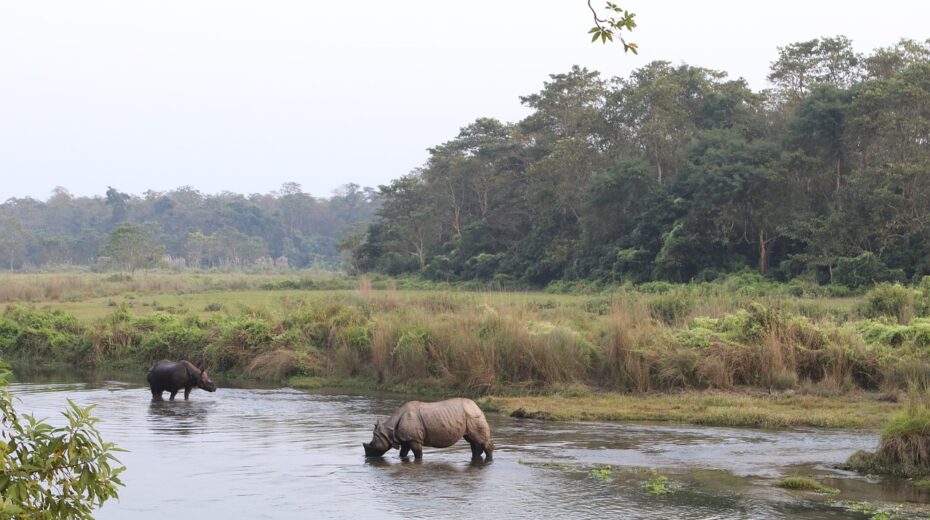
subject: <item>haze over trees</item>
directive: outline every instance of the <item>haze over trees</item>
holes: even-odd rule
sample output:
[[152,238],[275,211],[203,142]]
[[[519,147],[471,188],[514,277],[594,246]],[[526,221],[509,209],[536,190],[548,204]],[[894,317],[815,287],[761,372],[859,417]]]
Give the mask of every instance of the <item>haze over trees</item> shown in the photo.
[[304,192],[298,183],[285,183],[278,192],[245,196],[228,192],[208,196],[188,186],[165,192],[150,191],[140,196],[128,195],[111,186],[103,197],[74,197],[64,188],[56,188],[46,202],[30,198],[12,198],[0,205],[0,263],[11,270],[27,267],[45,268],[66,265],[92,265],[129,271],[165,264],[201,268],[243,268],[258,265],[335,267],[341,265],[339,243],[349,232],[357,231],[373,220],[379,204],[379,193],[350,183],[328,198],[318,198]]
[[381,219],[347,242],[353,269],[398,275],[412,272],[435,280],[480,280],[540,284],[562,279],[626,281],[711,279],[726,273],[750,269],[781,279],[805,276],[820,281],[854,285],[930,274],[930,43],[905,40],[867,55],[856,53],[847,37],[839,36],[791,44],[779,49],[769,77],[773,88],[754,93],[744,81],[707,68],[656,61],[623,78],[603,78],[599,73],[579,67],[551,76],[539,92],[520,98],[534,112],[513,125],[484,117],[463,128],[457,138],[433,147],[425,165],[381,188]]

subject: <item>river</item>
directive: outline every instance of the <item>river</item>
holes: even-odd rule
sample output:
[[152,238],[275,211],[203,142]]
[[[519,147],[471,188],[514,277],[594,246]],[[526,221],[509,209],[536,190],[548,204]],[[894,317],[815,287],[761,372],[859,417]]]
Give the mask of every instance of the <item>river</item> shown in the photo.
[[[231,518],[702,518],[869,518],[837,505],[837,501],[901,502],[912,505],[930,501],[930,497],[898,481],[877,482],[832,469],[857,449],[872,449],[878,440],[874,433],[812,430],[775,431],[670,425],[563,423],[515,419],[495,414],[488,415],[497,449],[493,463],[472,463],[465,441],[446,449],[425,448],[422,462],[400,459],[396,449],[377,459],[365,459],[361,443],[369,440],[375,419],[390,414],[403,400],[389,396],[312,393],[285,388],[220,388],[215,394],[194,390],[190,401],[153,403],[141,381],[100,380],[20,382],[11,385],[19,410],[56,421],[68,398],[82,405],[94,403],[104,438],[129,451],[118,455],[127,468],[120,500],[107,503],[96,515],[100,519]],[[783,490],[775,486],[780,478],[791,475],[814,475],[843,492],[835,497]],[[673,493],[661,497],[650,494],[643,483],[659,475],[667,476]],[[611,471],[594,471],[609,465]]]

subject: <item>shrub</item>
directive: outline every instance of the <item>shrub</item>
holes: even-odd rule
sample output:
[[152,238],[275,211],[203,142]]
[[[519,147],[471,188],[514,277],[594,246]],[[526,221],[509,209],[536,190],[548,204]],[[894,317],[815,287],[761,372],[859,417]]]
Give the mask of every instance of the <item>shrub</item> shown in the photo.
[[0,359],[0,422],[4,426],[0,431],[0,473],[4,485],[0,489],[0,518],[92,518],[92,512],[110,499],[118,497],[118,487],[123,485],[118,475],[125,469],[112,454],[120,449],[102,439],[95,426],[98,420],[90,415],[93,405],[85,408],[68,401],[68,407],[63,413],[67,425],[53,426],[44,421],[22,416],[14,409],[12,397],[6,389],[7,366]]
[[637,286],[636,289],[641,292],[651,294],[658,294],[667,293],[675,289],[676,285],[665,281],[651,281]]
[[223,338],[224,340],[234,346],[252,350],[258,349],[271,342],[272,338],[271,329],[271,325],[263,319],[246,317],[240,317],[232,321],[224,323]]
[[914,298],[913,291],[899,284],[892,284],[884,283],[876,286],[866,293],[863,314],[867,317],[874,318],[884,316],[895,318],[901,323],[909,322],[913,314],[913,304]]
[[684,319],[692,310],[694,305],[692,299],[681,292],[676,291],[662,294],[656,297],[649,302],[649,306],[650,312],[654,318],[670,325],[674,324]]
[[903,273],[898,270],[890,270],[880,259],[870,252],[865,252],[855,257],[842,257],[837,260],[837,264],[833,271],[833,283],[852,288],[870,286],[877,283],[899,281],[903,278]]
[[914,298],[914,310],[917,315],[923,317],[930,317],[930,276],[924,276],[917,288],[917,291]]

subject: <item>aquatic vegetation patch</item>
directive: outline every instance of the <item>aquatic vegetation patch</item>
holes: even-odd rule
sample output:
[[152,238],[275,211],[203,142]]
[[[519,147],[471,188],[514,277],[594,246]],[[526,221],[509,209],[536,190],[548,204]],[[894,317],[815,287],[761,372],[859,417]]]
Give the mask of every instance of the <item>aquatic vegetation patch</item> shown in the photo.
[[529,467],[550,469],[573,470],[578,468],[578,464],[573,464],[550,461],[529,461],[519,458],[518,463]]
[[857,513],[866,515],[869,520],[893,520],[909,518],[926,518],[926,511],[919,509],[912,508],[910,509],[900,504],[891,507],[878,505],[867,501],[841,501],[833,503],[833,506],[848,512]]
[[597,480],[609,480],[612,475],[612,466],[608,465],[603,465],[605,466],[595,467],[589,471],[588,476]]
[[657,470],[653,469],[651,471],[651,477],[643,483],[643,488],[649,493],[654,496],[663,496],[672,494],[680,488],[680,484],[672,481],[667,476],[659,474]]
[[805,477],[794,476],[792,477],[788,477],[782,480],[779,485],[780,487],[791,490],[810,491],[818,493],[831,494],[837,494],[841,492],[837,489],[824,486],[819,482],[811,478]]
[[907,409],[890,419],[884,427],[877,451],[873,453],[859,451],[852,455],[847,462],[846,466],[861,473],[872,474],[888,474],[908,478],[924,477],[930,475],[930,408],[913,394]]

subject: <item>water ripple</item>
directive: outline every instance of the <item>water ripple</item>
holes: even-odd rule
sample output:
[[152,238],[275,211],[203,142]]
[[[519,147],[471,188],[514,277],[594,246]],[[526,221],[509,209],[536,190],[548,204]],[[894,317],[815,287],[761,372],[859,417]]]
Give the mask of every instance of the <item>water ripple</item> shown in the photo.
[[[295,517],[358,518],[591,518],[598,517],[653,518],[820,518],[831,511],[817,504],[799,503],[767,482],[800,463],[827,467],[855,450],[874,446],[875,435],[847,432],[784,431],[644,425],[557,423],[489,416],[498,449],[493,464],[471,464],[468,446],[463,442],[444,450],[426,448],[423,463],[399,459],[396,450],[381,459],[364,459],[360,443],[369,440],[375,419],[391,413],[401,402],[391,398],[310,394],[290,389],[220,389],[216,394],[195,390],[189,401],[151,403],[148,389],[114,379],[94,384],[12,384],[21,410],[58,422],[67,398],[83,405],[94,403],[104,437],[129,450],[120,456],[128,468],[120,502],[108,503],[98,518],[183,518],[197,510],[197,518],[291,518]],[[640,468],[659,468],[684,484],[678,493],[658,500],[641,489],[646,477]],[[591,467],[605,463],[617,468],[609,480],[600,481],[589,476]]]

